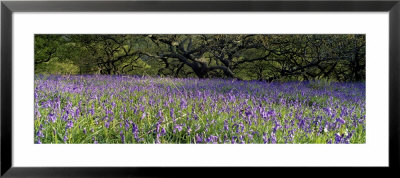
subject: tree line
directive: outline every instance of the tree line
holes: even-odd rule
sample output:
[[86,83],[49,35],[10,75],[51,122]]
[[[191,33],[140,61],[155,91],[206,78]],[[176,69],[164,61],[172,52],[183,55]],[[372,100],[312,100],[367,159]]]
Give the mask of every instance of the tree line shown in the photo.
[[309,34],[303,35],[273,34],[269,35],[259,34],[139,34],[131,35],[125,34],[119,35],[87,34],[83,35],[67,34],[53,34],[49,35],[39,34],[35,38],[35,73],[62,74],[96,74],[119,75],[123,74],[136,75],[181,77],[216,78],[234,78],[242,80],[284,81],[295,80],[318,80],[323,79],[335,81],[365,81],[365,34],[335,34],[313,35]]

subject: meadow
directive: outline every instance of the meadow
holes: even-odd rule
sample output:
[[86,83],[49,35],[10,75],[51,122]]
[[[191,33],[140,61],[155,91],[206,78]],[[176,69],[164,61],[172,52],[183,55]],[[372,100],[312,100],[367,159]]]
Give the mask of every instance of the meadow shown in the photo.
[[361,144],[366,142],[365,82],[329,82],[325,81],[283,82],[243,81],[229,79],[167,78],[158,78],[123,75],[35,75],[34,88],[34,141],[38,144],[138,144],[186,144],[203,144],[207,143],[228,144],[342,144]]

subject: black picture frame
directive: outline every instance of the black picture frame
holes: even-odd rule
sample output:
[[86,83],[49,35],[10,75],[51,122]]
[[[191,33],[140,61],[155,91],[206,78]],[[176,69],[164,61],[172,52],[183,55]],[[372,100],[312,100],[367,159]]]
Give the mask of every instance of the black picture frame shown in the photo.
[[[13,12],[96,12],[157,11],[161,12],[176,11],[211,11],[250,11],[271,11],[276,12],[285,11],[308,12],[317,11],[326,12],[389,12],[389,109],[389,167],[369,168],[346,174],[367,174],[372,171],[390,172],[399,168],[399,139],[400,131],[399,127],[400,109],[400,33],[400,0],[383,1],[385,0],[345,1],[320,0],[314,1],[293,1],[288,0],[274,1],[265,1],[1,1],[1,8],[1,129],[1,176],[8,177],[121,177],[144,176],[177,176],[182,175],[190,177],[194,175],[216,175],[212,171],[225,172],[225,175],[240,173],[243,168],[187,168],[155,168],[105,167],[43,168],[23,168],[13,167],[12,162],[12,43],[12,22]],[[251,168],[249,174],[271,174],[263,168]],[[285,174],[299,175],[294,171],[285,171],[280,168],[272,167]],[[313,175],[318,177],[331,173]],[[299,171],[304,171],[303,169],[289,168]],[[312,170],[305,169],[305,175]],[[330,168],[318,168],[327,170],[331,172]]]

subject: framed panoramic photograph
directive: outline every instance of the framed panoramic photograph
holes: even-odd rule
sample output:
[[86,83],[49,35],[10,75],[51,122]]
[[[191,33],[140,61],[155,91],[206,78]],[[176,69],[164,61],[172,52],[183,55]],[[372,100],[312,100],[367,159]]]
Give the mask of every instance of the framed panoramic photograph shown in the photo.
[[[281,169],[316,168],[332,171],[342,168],[365,168],[349,174],[368,174],[372,171],[390,172],[399,168],[399,77],[400,64],[399,55],[400,1],[127,1],[1,1],[1,177],[91,177],[176,176],[196,173],[207,175],[212,171],[221,171],[228,175],[241,170],[247,174],[258,174]],[[296,170],[286,173],[296,175]],[[248,172],[245,168],[255,168]]]

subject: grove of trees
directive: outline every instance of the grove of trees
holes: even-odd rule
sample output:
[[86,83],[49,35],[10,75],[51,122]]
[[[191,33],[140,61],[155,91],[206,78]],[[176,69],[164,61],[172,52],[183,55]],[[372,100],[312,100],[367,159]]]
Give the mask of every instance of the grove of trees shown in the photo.
[[365,54],[366,40],[364,34],[348,34],[306,35],[298,34],[294,35],[282,34],[265,35],[261,34],[169,34],[101,35],[97,34],[77,35],[54,34],[50,35],[37,34],[35,38],[35,74],[45,73],[50,74],[96,74],[119,75],[125,74],[136,75],[211,78],[235,78],[241,80],[261,80],[265,81],[316,80],[324,79],[334,81],[365,81],[365,69],[366,59]]

